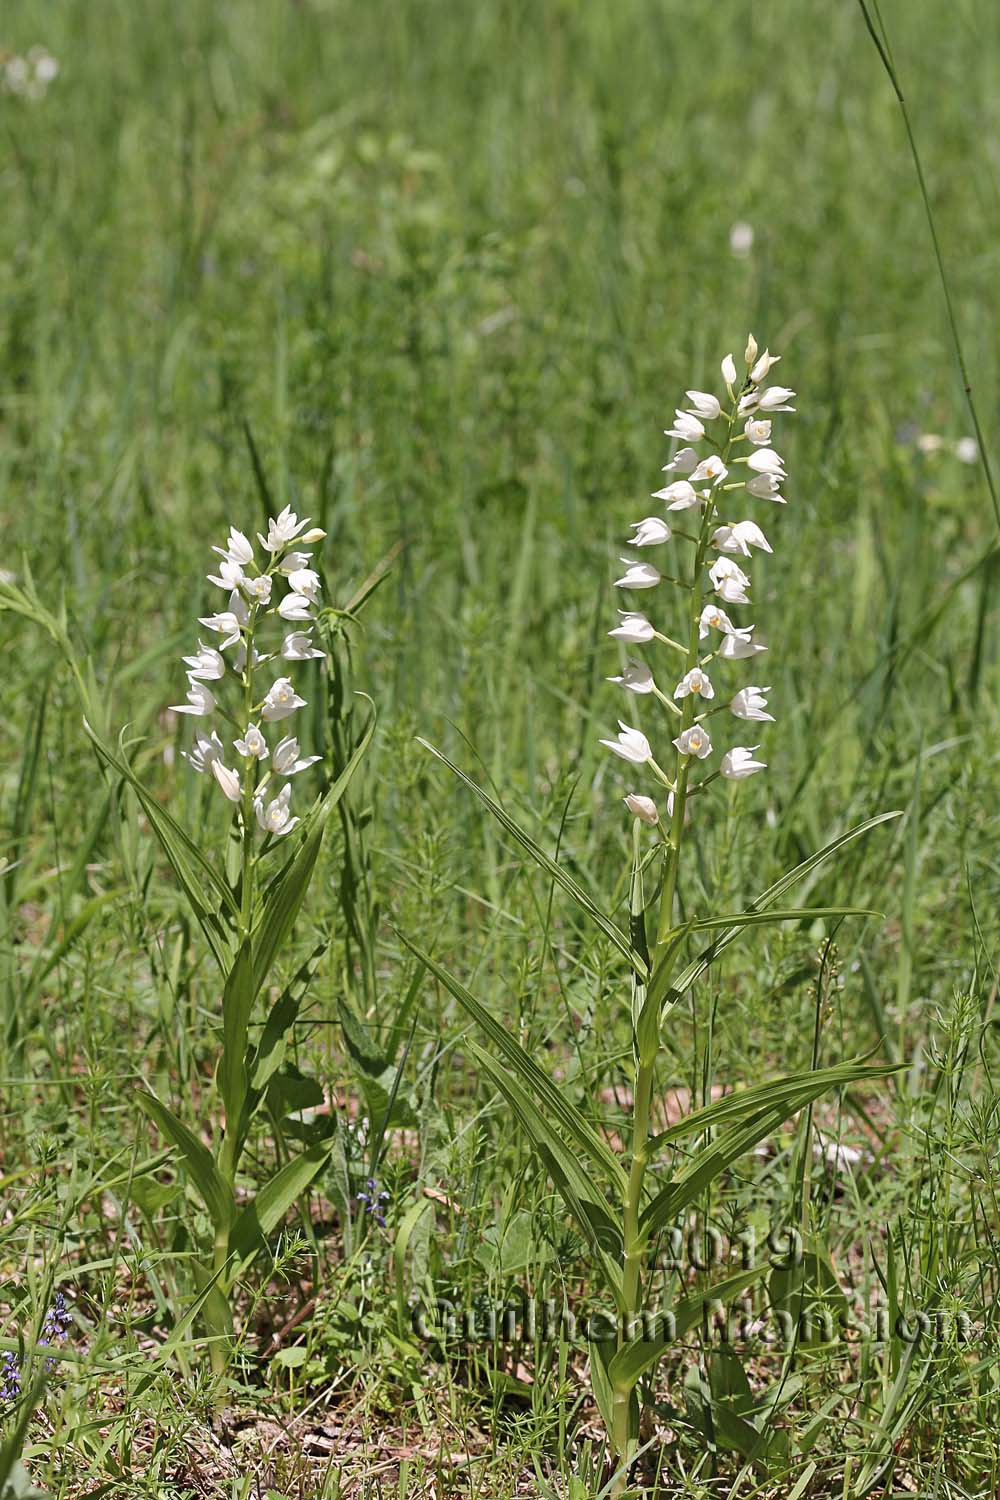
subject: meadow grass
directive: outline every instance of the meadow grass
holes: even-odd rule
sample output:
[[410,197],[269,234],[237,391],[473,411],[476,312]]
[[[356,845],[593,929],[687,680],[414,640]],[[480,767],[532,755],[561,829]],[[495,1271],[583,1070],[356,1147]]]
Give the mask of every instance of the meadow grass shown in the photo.
[[[36,1483],[53,1496],[597,1496],[604,1480],[582,1345],[559,1335],[445,1342],[413,1332],[411,1300],[503,1303],[521,1289],[583,1307],[592,1291],[586,1253],[465,1042],[474,1034],[447,990],[418,975],[400,932],[437,954],[594,1120],[623,1124],[629,999],[612,949],[418,742],[421,733],[476,776],[605,909],[626,920],[628,844],[620,773],[596,743],[617,718],[611,572],[628,521],[647,513],[677,392],[712,383],[718,356],[753,331],[781,352],[801,410],[781,443],[793,475],[776,554],[756,566],[755,609],[775,662],[766,776],[715,802],[679,891],[680,910],[739,906],[844,829],[889,807],[906,811],[813,878],[804,895],[877,908],[886,920],[766,928],[730,950],[674,1017],[657,1086],[664,1111],[767,1076],[869,1052],[908,1065],[876,1094],[824,1100],[726,1178],[702,1213],[724,1235],[798,1225],[863,1302],[969,1314],[973,1338],[754,1355],[742,1375],[690,1338],[661,1369],[658,1494],[692,1496],[994,1495],[1000,1486],[996,1064],[997,523],[980,468],[954,452],[971,431],[922,204],[896,103],[857,8],[806,0],[693,8],[676,3],[416,3],[9,0],[0,17],[0,51],[46,44],[62,68],[42,100],[0,96],[0,501],[6,569],[67,609],[75,651],[91,658],[110,725],[142,735],[141,775],[188,828],[224,838],[225,812],[178,760],[186,729],[171,717],[212,542],[289,502],[323,526],[327,596],[344,605],[385,561],[386,575],[340,643],[344,683],[371,695],[380,727],[322,863],[286,974],[321,944],[288,1074],[258,1166],[313,1128],[286,1115],[320,1097],[339,1122],[331,1168],[274,1248],[274,1273],[242,1308],[243,1345],[220,1416],[196,1329],[180,1330],[196,1204],[152,1140],[132,1097],[142,1079],[195,1125],[209,1089],[219,988],[141,815],[101,779],[63,653],[31,621],[0,615],[4,661],[2,1020],[0,1350],[36,1339],[56,1288],[64,1288],[74,1322],[25,1434],[6,1423]],[[986,443],[996,442],[1000,11],[986,0],[894,0],[882,7],[919,145]],[[769,1390],[775,1436],[747,1456],[719,1414],[757,1415]],[[388,1195],[383,1229],[357,1200],[371,1176]],[[729,230],[742,220],[755,230],[750,254],[733,254]],[[313,731],[323,735],[321,683],[312,679]]]

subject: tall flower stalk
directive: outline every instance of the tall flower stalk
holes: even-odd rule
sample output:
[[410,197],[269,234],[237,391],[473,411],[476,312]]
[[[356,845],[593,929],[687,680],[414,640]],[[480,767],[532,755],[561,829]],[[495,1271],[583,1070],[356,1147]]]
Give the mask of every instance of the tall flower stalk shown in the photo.
[[[744,1265],[706,1287],[683,1287],[670,1310],[655,1306],[648,1253],[661,1234],[684,1219],[717,1178],[783,1123],[829,1088],[882,1078],[888,1070],[854,1059],[756,1083],[695,1111],[657,1134],[653,1107],[662,1027],[671,1010],[745,929],[765,923],[859,913],[858,907],[795,908],[780,903],[788,889],[847,843],[895,814],[882,814],[840,835],[764,891],[743,912],[693,912],[679,923],[674,910],[687,825],[716,780],[740,782],[766,768],[757,744],[726,744],[726,724],[768,723],[768,686],[727,680],[734,664],[750,664],[767,649],[737,614],[750,603],[750,554],[772,548],[758,521],[744,516],[750,500],[783,504],[784,461],[770,445],[773,415],[790,411],[794,391],[766,380],[778,359],[749,339],[742,379],[730,354],[721,363],[726,398],[692,389],[667,435],[683,444],[666,466],[667,482],[655,495],[663,509],[636,522],[631,542],[641,556],[627,558],[618,585],[631,600],[609,635],[631,646],[655,647],[663,668],[631,656],[613,681],[630,694],[658,701],[667,720],[667,734],[653,745],[644,730],[620,720],[618,736],[602,741],[619,758],[646,771],[656,785],[624,795],[633,823],[628,935],[572,876],[482,788],[432,746],[427,747],[466,784],[543,871],[577,904],[630,969],[634,1079],[631,1131],[620,1151],[609,1143],[620,1135],[617,1121],[595,1124],[589,1093],[575,1101],[445,965],[408,938],[409,948],[462,1005],[491,1042],[491,1050],[467,1043],[483,1077],[493,1085],[520,1124],[590,1251],[594,1273],[614,1311],[590,1322],[591,1374],[594,1395],[608,1431],[611,1494],[623,1495],[638,1456],[643,1414],[655,1400],[654,1371],[668,1344],[702,1323],[713,1305],[742,1296],[769,1272],[767,1264]],[[638,607],[654,590],[675,592],[677,620],[652,619]],[[647,934],[643,878],[659,859],[659,910],[653,933]],[[681,555],[661,568],[645,560],[647,548],[670,547]],[[691,943],[708,936],[708,945],[691,957]],[[643,849],[652,833],[659,833],[658,847]],[[670,1159],[678,1140],[685,1140],[684,1153]]]
[[[616,585],[627,592],[673,586],[685,600],[679,640],[662,632],[643,614],[626,610],[610,635],[634,645],[656,644],[668,654],[665,671],[676,685],[663,691],[645,661],[633,659],[614,681],[630,693],[656,697],[667,716],[673,753],[668,770],[662,769],[645,734],[621,722],[617,740],[601,740],[617,757],[647,767],[667,797],[662,881],[653,965],[669,955],[674,931],[674,906],[689,803],[719,778],[741,781],[766,767],[755,755],[760,746],[734,745],[723,753],[717,767],[709,769],[725,713],[741,720],[768,721],[766,688],[748,684],[729,698],[715,687],[734,661],[750,660],[767,649],[754,639],[754,625],[736,625],[726,609],[749,604],[750,579],[736,558],[750,559],[752,549],[773,551],[757,521],[736,518],[748,498],[783,504],[784,461],[771,446],[772,413],[792,411],[793,389],[764,383],[778,356],[760,352],[752,334],[745,349],[745,375],[739,382],[732,354],[720,364],[727,401],[704,391],[687,390],[689,409],[678,409],[666,435],[685,443],[663,470],[672,478],[652,496],[663,503],[667,516],[683,518],[685,524],[672,526],[664,516],[650,516],[635,524],[631,546],[686,545],[688,567],[673,566],[668,576],[649,564],[623,557],[627,569]],[[649,1130],[658,1037],[637,1051],[629,1173],[624,1208],[624,1312],[618,1347],[628,1343],[628,1330],[643,1305],[642,1275],[649,1237],[642,1230],[641,1209],[649,1152]],[[624,800],[633,817],[636,879],[641,865],[639,837],[642,826],[660,827],[662,814],[654,799],[631,791]],[[629,1453],[630,1389],[615,1392],[613,1441],[620,1456]],[[647,988],[636,979],[633,1013],[641,1015]]]

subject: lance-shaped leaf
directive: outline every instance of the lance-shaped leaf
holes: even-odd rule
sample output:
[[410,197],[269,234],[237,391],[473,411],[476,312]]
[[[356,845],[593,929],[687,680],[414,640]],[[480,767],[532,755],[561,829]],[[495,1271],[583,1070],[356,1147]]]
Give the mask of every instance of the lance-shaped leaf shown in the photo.
[[219,1065],[218,1081],[224,1107],[226,1131],[233,1134],[237,1131],[248,1086],[247,1072],[248,1034],[249,1021],[255,995],[249,939],[242,943],[225,984],[223,995],[223,1042]]
[[139,1089],[136,1096],[140,1105],[168,1140],[180,1151],[189,1174],[203,1201],[216,1230],[229,1229],[235,1216],[235,1202],[231,1188],[219,1172],[210,1152],[198,1138],[151,1092]]
[[621,1268],[608,1253],[608,1246],[621,1247],[621,1229],[607,1211],[606,1198],[518,1082],[488,1054],[471,1042],[468,1048],[508,1102],[563,1198],[567,1208],[594,1254],[607,1286],[619,1307],[623,1306]]
[[589,1123],[580,1111],[517,1041],[508,1029],[500,1024],[459,980],[404,934],[397,934],[410,950],[440,981],[458,1001],[505,1058],[551,1118],[558,1121],[571,1139],[600,1170],[608,1175],[617,1191],[623,1196],[627,1188],[627,1178],[623,1168],[607,1143]]
[[505,829],[526,851],[535,861],[588,915],[627,959],[635,972],[643,979],[648,978],[648,967],[643,958],[616,925],[595,903],[582,887],[523,830],[514,821],[502,806],[495,801],[474,781],[430,743],[418,735],[418,741],[457,776],[479,799]]
[[617,1351],[608,1365],[608,1378],[613,1387],[621,1392],[630,1391],[641,1377],[658,1361],[668,1344],[681,1338],[701,1321],[713,1303],[736,1299],[755,1281],[761,1278],[768,1269],[766,1263],[756,1267],[741,1271],[679,1301],[666,1316],[661,1311],[653,1315],[650,1337],[640,1335]]
[[[658,1006],[678,1000],[706,971],[711,964],[740,934],[749,921],[743,921],[738,925],[734,917],[705,950],[672,981],[672,954],[656,963],[649,989],[650,1001]],[[850,842],[883,823],[902,816],[901,811],[890,811],[871,818],[842,834],[787,873],[752,902],[741,918],[751,919],[762,913],[815,868]]]
[[264,892],[261,913],[254,931],[254,971],[255,993],[263,986],[275,958],[292,927],[307,892],[320,850],[328,817],[344,794],[372,738],[376,721],[373,713],[363,735],[346,766],[311,816],[308,828],[298,847]]
[[804,1075],[800,1086],[793,1091],[781,1088],[782,1080],[745,1093],[753,1097],[734,1096],[743,1106],[733,1125],[694,1153],[671,1181],[656,1195],[643,1213],[641,1223],[643,1234],[650,1236],[675,1217],[734,1162],[783,1124],[785,1120],[830,1088],[852,1082],[880,1080],[896,1069],[890,1066],[869,1068],[847,1063]]
[[252,1202],[241,1211],[231,1230],[229,1244],[230,1254],[236,1257],[239,1269],[245,1266],[257,1251],[268,1234],[272,1233],[282,1221],[292,1203],[305,1192],[330,1156],[332,1142],[328,1140],[312,1146],[281,1168],[258,1193]]

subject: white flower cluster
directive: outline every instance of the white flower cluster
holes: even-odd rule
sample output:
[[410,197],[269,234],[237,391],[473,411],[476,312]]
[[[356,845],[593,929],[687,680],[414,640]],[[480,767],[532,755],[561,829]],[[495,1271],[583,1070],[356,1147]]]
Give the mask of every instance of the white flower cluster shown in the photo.
[[[630,545],[641,548],[683,539],[694,546],[694,566],[689,580],[670,576],[646,561],[623,557],[626,567],[616,586],[629,591],[652,589],[664,583],[676,585],[688,595],[687,645],[663,635],[643,613],[621,609],[619,625],[608,634],[631,645],[659,642],[684,657],[684,669],[671,693],[661,692],[648,665],[632,659],[620,676],[609,679],[632,693],[655,695],[674,718],[676,766],[672,777],[658,766],[646,734],[621,722],[619,737],[600,741],[615,754],[636,765],[647,765],[668,792],[668,810],[672,816],[675,796],[699,791],[717,776],[741,781],[766,767],[754,754],[759,747],[736,745],[724,753],[718,769],[697,786],[688,786],[689,771],[714,753],[708,720],[725,710],[739,720],[760,722],[774,719],[767,710],[769,686],[747,685],[726,701],[716,702],[716,690],[707,669],[713,664],[753,658],[767,648],[754,640],[754,626],[735,624],[725,607],[749,605],[750,578],[737,559],[750,559],[752,550],[773,551],[757,521],[733,518],[730,509],[737,495],[784,504],[781,487],[786,477],[783,459],[770,445],[773,415],[796,410],[789,403],[796,393],[785,386],[764,384],[779,357],[759,350],[751,334],[745,352],[746,374],[738,387],[735,360],[728,354],[720,366],[729,401],[699,390],[686,391],[689,407],[678,409],[667,435],[684,443],[664,469],[669,482],[653,495],[675,521],[672,527],[661,514],[635,522]],[[659,811],[652,798],[632,792],[624,801],[633,815],[652,825],[659,821]],[[719,439],[708,432],[713,423],[723,428]]]
[[[241,532],[231,527],[226,546],[212,548],[222,560],[208,581],[228,593],[228,608],[200,619],[200,624],[220,639],[217,647],[199,641],[196,654],[182,658],[188,668],[187,703],[172,706],[174,712],[203,719],[217,711],[241,732],[231,743],[243,763],[242,774],[225,764],[225,747],[217,732],[197,736],[187,759],[197,774],[211,773],[226,797],[235,804],[251,794],[256,819],[263,832],[277,836],[290,832],[299,821],[290,811],[291,786],[287,782],[271,800],[265,796],[272,777],[289,778],[315,764],[319,756],[300,757],[298,739],[289,735],[270,748],[258,719],[265,725],[283,721],[305,705],[288,676],[277,676],[261,697],[255,681],[259,669],[278,660],[290,662],[324,658],[325,653],[314,644],[310,627],[286,630],[279,650],[262,655],[254,644],[261,619],[272,616],[295,627],[311,625],[320,587],[319,575],[310,567],[311,554],[290,549],[293,541],[305,546],[322,540],[326,532],[300,520],[287,506],[258,539],[266,557],[258,564],[252,542]],[[212,686],[226,678],[228,670],[242,685],[242,720],[218,700]],[[252,784],[267,759],[271,765],[257,785]],[[282,584],[288,589],[279,600],[275,586]],[[222,654],[234,647],[231,664]]]
[[33,46],[25,56],[0,53],[0,90],[32,100],[41,99],[60,71],[58,61],[43,46]]

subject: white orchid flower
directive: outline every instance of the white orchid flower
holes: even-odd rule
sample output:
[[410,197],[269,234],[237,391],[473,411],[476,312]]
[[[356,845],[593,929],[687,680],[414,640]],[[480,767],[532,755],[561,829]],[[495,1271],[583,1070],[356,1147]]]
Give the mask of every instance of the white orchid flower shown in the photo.
[[714,696],[714,688],[708,676],[699,668],[693,668],[686,673],[676,686],[673,696],[678,699],[682,699],[690,695],[695,695],[710,701]]
[[261,718],[267,722],[277,722],[291,715],[299,708],[306,705],[306,701],[296,694],[289,678],[284,677],[276,680],[268,692],[261,706]]
[[718,595],[727,603],[750,603],[746,590],[750,587],[750,579],[737,564],[727,557],[720,557],[708,571],[713,587]]
[[311,632],[289,632],[284,638],[281,650],[281,654],[284,659],[292,661],[316,659],[323,659],[327,653],[313,645]]
[[646,694],[651,693],[656,689],[652,673],[645,663],[630,659],[623,673],[618,676],[608,677],[608,681],[638,694]]
[[234,741],[234,747],[241,756],[247,758],[266,759],[269,752],[266,740],[257,725],[249,724],[243,737]]
[[727,476],[728,470],[719,455],[711,455],[699,463],[691,474],[691,483],[695,485],[706,481],[713,485],[719,485]]
[[764,446],[769,444],[771,438],[772,424],[771,420],[749,417],[744,426],[744,434],[751,443],[758,446]]
[[691,414],[704,421],[716,420],[721,414],[721,404],[715,395],[707,392],[696,390],[689,390],[685,393],[694,410]]
[[182,756],[186,759],[196,773],[202,774],[209,770],[215,760],[221,760],[224,755],[224,747],[217,733],[213,730],[208,737],[197,735],[190,752],[181,752]]
[[659,517],[647,517],[642,520],[633,524],[635,535],[629,539],[629,545],[640,546],[658,545],[669,541],[672,533],[669,525]]
[[648,739],[641,731],[619,721],[620,731],[617,740],[602,739],[600,743],[608,748],[616,755],[635,764],[643,764],[652,760],[652,752]]
[[767,447],[762,447],[749,455],[746,460],[747,466],[756,473],[770,475],[779,480],[785,478],[784,461],[780,455],[772,449]]
[[684,731],[671,742],[682,755],[692,755],[700,759],[704,759],[712,753],[712,742],[707,732],[701,725],[694,725]]
[[272,767],[276,774],[289,777],[297,774],[319,761],[321,757],[316,755],[299,759],[299,743],[296,737],[288,737],[281,740],[275,748],[272,759]]
[[201,682],[195,681],[189,676],[189,690],[187,696],[187,703],[183,705],[170,705],[173,712],[197,717],[206,716],[215,709],[215,700],[211,691]]
[[705,430],[700,419],[681,409],[676,409],[674,426],[670,429],[665,430],[665,435],[687,442],[700,441],[705,435]]
[[290,805],[291,787],[286,784],[276,798],[265,806],[263,798],[257,798],[254,802],[255,815],[259,825],[266,833],[276,836],[283,836],[292,830],[300,820],[290,814]]
[[662,472],[672,472],[681,475],[689,474],[698,464],[698,455],[692,447],[682,447],[670,462],[663,466]]
[[295,513],[291,511],[290,506],[286,506],[275,519],[270,517],[267,538],[258,533],[258,538],[264,548],[273,554],[282,551],[307,527],[309,518],[299,521]]
[[649,797],[641,794],[631,793],[625,796],[623,800],[629,811],[638,819],[650,825],[655,825],[659,820],[659,813],[656,803]]
[[737,746],[728,751],[724,756],[720,768],[720,774],[727,779],[742,780],[766,768],[767,763],[753,759],[753,753],[758,747],[743,747]]
[[645,643],[653,639],[655,635],[654,628],[645,615],[638,612],[623,611],[618,610],[622,623],[607,633],[610,636],[631,644]]
[[774,722],[774,717],[765,711],[767,707],[767,699],[765,695],[771,691],[770,686],[760,687],[753,685],[748,685],[737,693],[728,705],[735,716],[744,720],[767,721]]
[[278,607],[278,612],[281,618],[289,622],[309,621],[313,619],[311,602],[306,595],[290,590],[281,600]]
[[234,803],[239,802],[241,795],[241,782],[239,774],[235,771],[226,767],[220,759],[214,759],[211,763],[211,770],[219,786],[228,800]]
[[795,408],[787,403],[797,394],[794,390],[781,386],[774,386],[762,389],[759,394],[759,407],[760,411],[777,412],[794,412]]
[[220,679],[225,675],[225,661],[220,651],[203,645],[199,640],[197,655],[182,657],[183,661],[190,669],[187,675],[191,681],[212,681]]
[[711,541],[713,547],[725,553],[739,553],[749,558],[751,546],[770,553],[772,549],[760,527],[755,522],[747,520],[718,528],[713,534]]
[[614,581],[616,587],[632,590],[642,590],[657,586],[661,580],[661,576],[657,569],[650,564],[623,557],[619,560],[627,565],[627,570],[624,576]]
[[673,482],[653,493],[652,497],[666,502],[668,511],[681,511],[697,507],[701,502],[697,493],[689,481],[682,479]]

